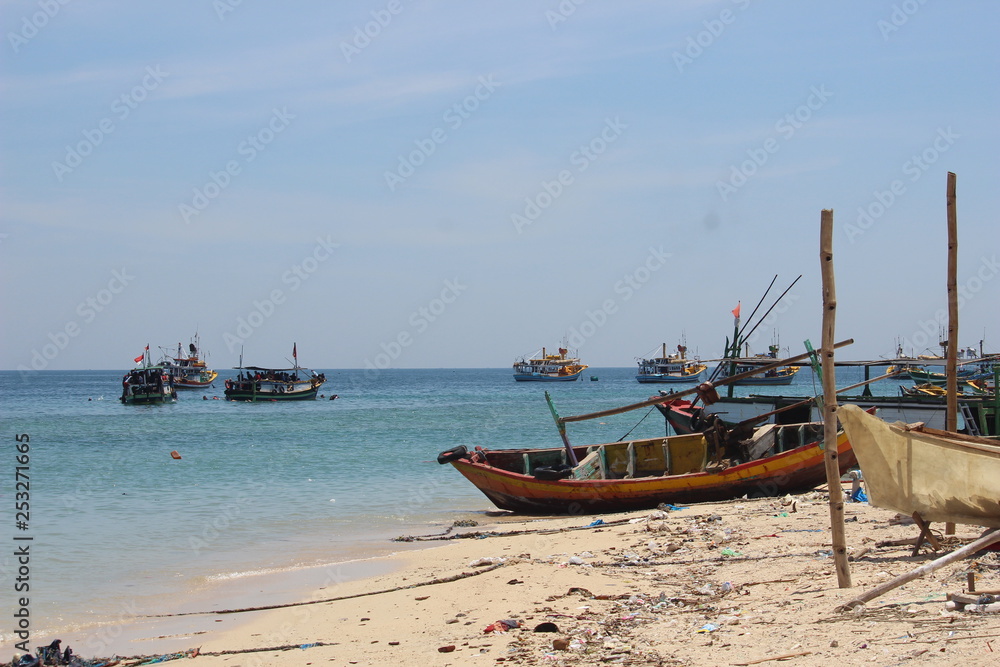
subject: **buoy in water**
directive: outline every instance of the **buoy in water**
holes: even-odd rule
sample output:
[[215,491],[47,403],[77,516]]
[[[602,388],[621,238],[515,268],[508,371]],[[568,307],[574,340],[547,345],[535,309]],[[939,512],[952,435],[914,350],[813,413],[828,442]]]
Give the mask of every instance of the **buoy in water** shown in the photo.
[[177,459],[178,460],[182,458],[180,454],[175,450],[170,452],[170,454],[173,459]]

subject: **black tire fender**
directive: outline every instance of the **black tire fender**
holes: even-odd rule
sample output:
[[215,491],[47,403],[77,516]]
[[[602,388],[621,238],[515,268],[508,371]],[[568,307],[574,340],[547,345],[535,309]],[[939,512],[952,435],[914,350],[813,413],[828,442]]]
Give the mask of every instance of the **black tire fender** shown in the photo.
[[438,464],[444,464],[467,457],[468,451],[467,447],[460,445],[444,451],[438,455],[437,460]]

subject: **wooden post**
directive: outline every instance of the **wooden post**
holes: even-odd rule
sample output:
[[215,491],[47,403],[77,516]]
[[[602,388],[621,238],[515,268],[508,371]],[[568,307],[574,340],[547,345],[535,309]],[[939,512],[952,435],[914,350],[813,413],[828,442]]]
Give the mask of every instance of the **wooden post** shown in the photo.
[[837,608],[838,611],[848,611],[910,581],[914,580],[938,569],[948,564],[961,559],[995,543],[1000,541],[1000,530],[995,530],[973,542],[953,552],[921,566],[907,573],[882,584]]
[[[946,361],[946,431],[957,431],[957,390],[958,308],[957,275],[957,251],[958,247],[956,197],[956,175],[948,171],[946,196],[948,247],[947,270],[947,288],[949,316]],[[946,523],[946,534],[954,534],[955,528],[953,523]]]
[[846,589],[852,586],[847,554],[844,515],[844,499],[840,476],[839,457],[837,445],[837,400],[834,358],[836,299],[833,258],[833,210],[823,210],[821,214],[821,233],[820,252],[823,298],[822,337],[822,381],[824,396],[824,442],[826,475],[828,484],[833,552],[839,587]]

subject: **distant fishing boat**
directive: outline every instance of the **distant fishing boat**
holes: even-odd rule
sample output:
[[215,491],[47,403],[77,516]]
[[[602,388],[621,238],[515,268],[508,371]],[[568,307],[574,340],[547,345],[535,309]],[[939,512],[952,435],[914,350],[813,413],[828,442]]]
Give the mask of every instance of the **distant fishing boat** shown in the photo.
[[[771,352],[767,355],[757,355],[750,357],[741,357],[724,360],[720,363],[720,370],[717,377],[722,379],[735,375],[747,372],[771,363],[777,358],[777,346],[770,346]],[[761,374],[748,377],[733,383],[734,386],[761,385],[787,385],[791,384],[795,376],[800,371],[800,366],[789,366],[782,368],[769,370]]]
[[199,338],[196,334],[189,346],[188,355],[184,356],[181,344],[178,343],[176,356],[165,356],[163,363],[176,388],[189,389],[206,388],[218,377],[217,371],[207,368],[207,362],[199,357]]
[[236,379],[226,379],[224,393],[226,400],[251,402],[276,401],[312,400],[316,398],[319,389],[325,381],[325,375],[300,366],[297,361],[297,349],[293,343],[293,366],[289,368],[271,368],[241,365],[233,369],[239,371]]
[[143,353],[134,359],[135,363],[142,365],[125,373],[122,379],[122,392],[120,400],[123,404],[131,405],[156,404],[171,402],[176,400],[177,395],[170,377],[163,366],[150,364],[148,357],[149,346],[147,345]]
[[568,357],[568,348],[559,348],[559,354],[548,354],[543,346],[540,357],[526,359],[522,358],[513,364],[514,378],[517,382],[532,381],[576,381],[588,365],[582,364],[579,358]]
[[686,356],[687,346],[678,343],[676,354],[667,355],[665,342],[663,343],[660,357],[639,360],[636,380],[641,383],[666,383],[699,382],[707,369],[706,365],[697,360],[689,360]]

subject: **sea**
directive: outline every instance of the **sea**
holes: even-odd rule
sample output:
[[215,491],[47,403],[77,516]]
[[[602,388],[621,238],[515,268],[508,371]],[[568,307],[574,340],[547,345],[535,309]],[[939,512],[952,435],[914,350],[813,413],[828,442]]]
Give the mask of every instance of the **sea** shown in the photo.
[[[642,401],[663,388],[681,389],[685,386],[638,384],[634,368],[589,368],[579,382],[515,383],[510,369],[324,370],[327,380],[316,401],[239,403],[223,400],[224,379],[235,372],[223,370],[212,388],[179,391],[176,403],[148,406],[123,405],[119,400],[123,370],[0,372],[0,421],[2,425],[4,482],[0,488],[5,546],[0,552],[0,585],[8,611],[0,625],[0,653],[5,657],[17,638],[17,612],[27,606],[33,634],[48,637],[100,627],[114,619],[203,607],[219,609],[303,599],[307,592],[287,585],[289,573],[334,567],[341,577],[369,576],[376,571],[363,565],[380,556],[415,547],[392,538],[441,533],[459,520],[488,520],[497,508],[451,467],[436,463],[437,454],[457,445],[499,448],[561,446],[561,440],[544,396],[547,390],[561,416],[583,414]],[[669,431],[659,411],[648,408],[566,426],[573,445],[662,436]],[[821,383],[805,365],[789,387],[736,387],[737,394],[811,395],[821,392]],[[861,368],[838,368],[838,387],[863,380]],[[883,380],[873,384],[873,394],[896,395],[899,381]]]

